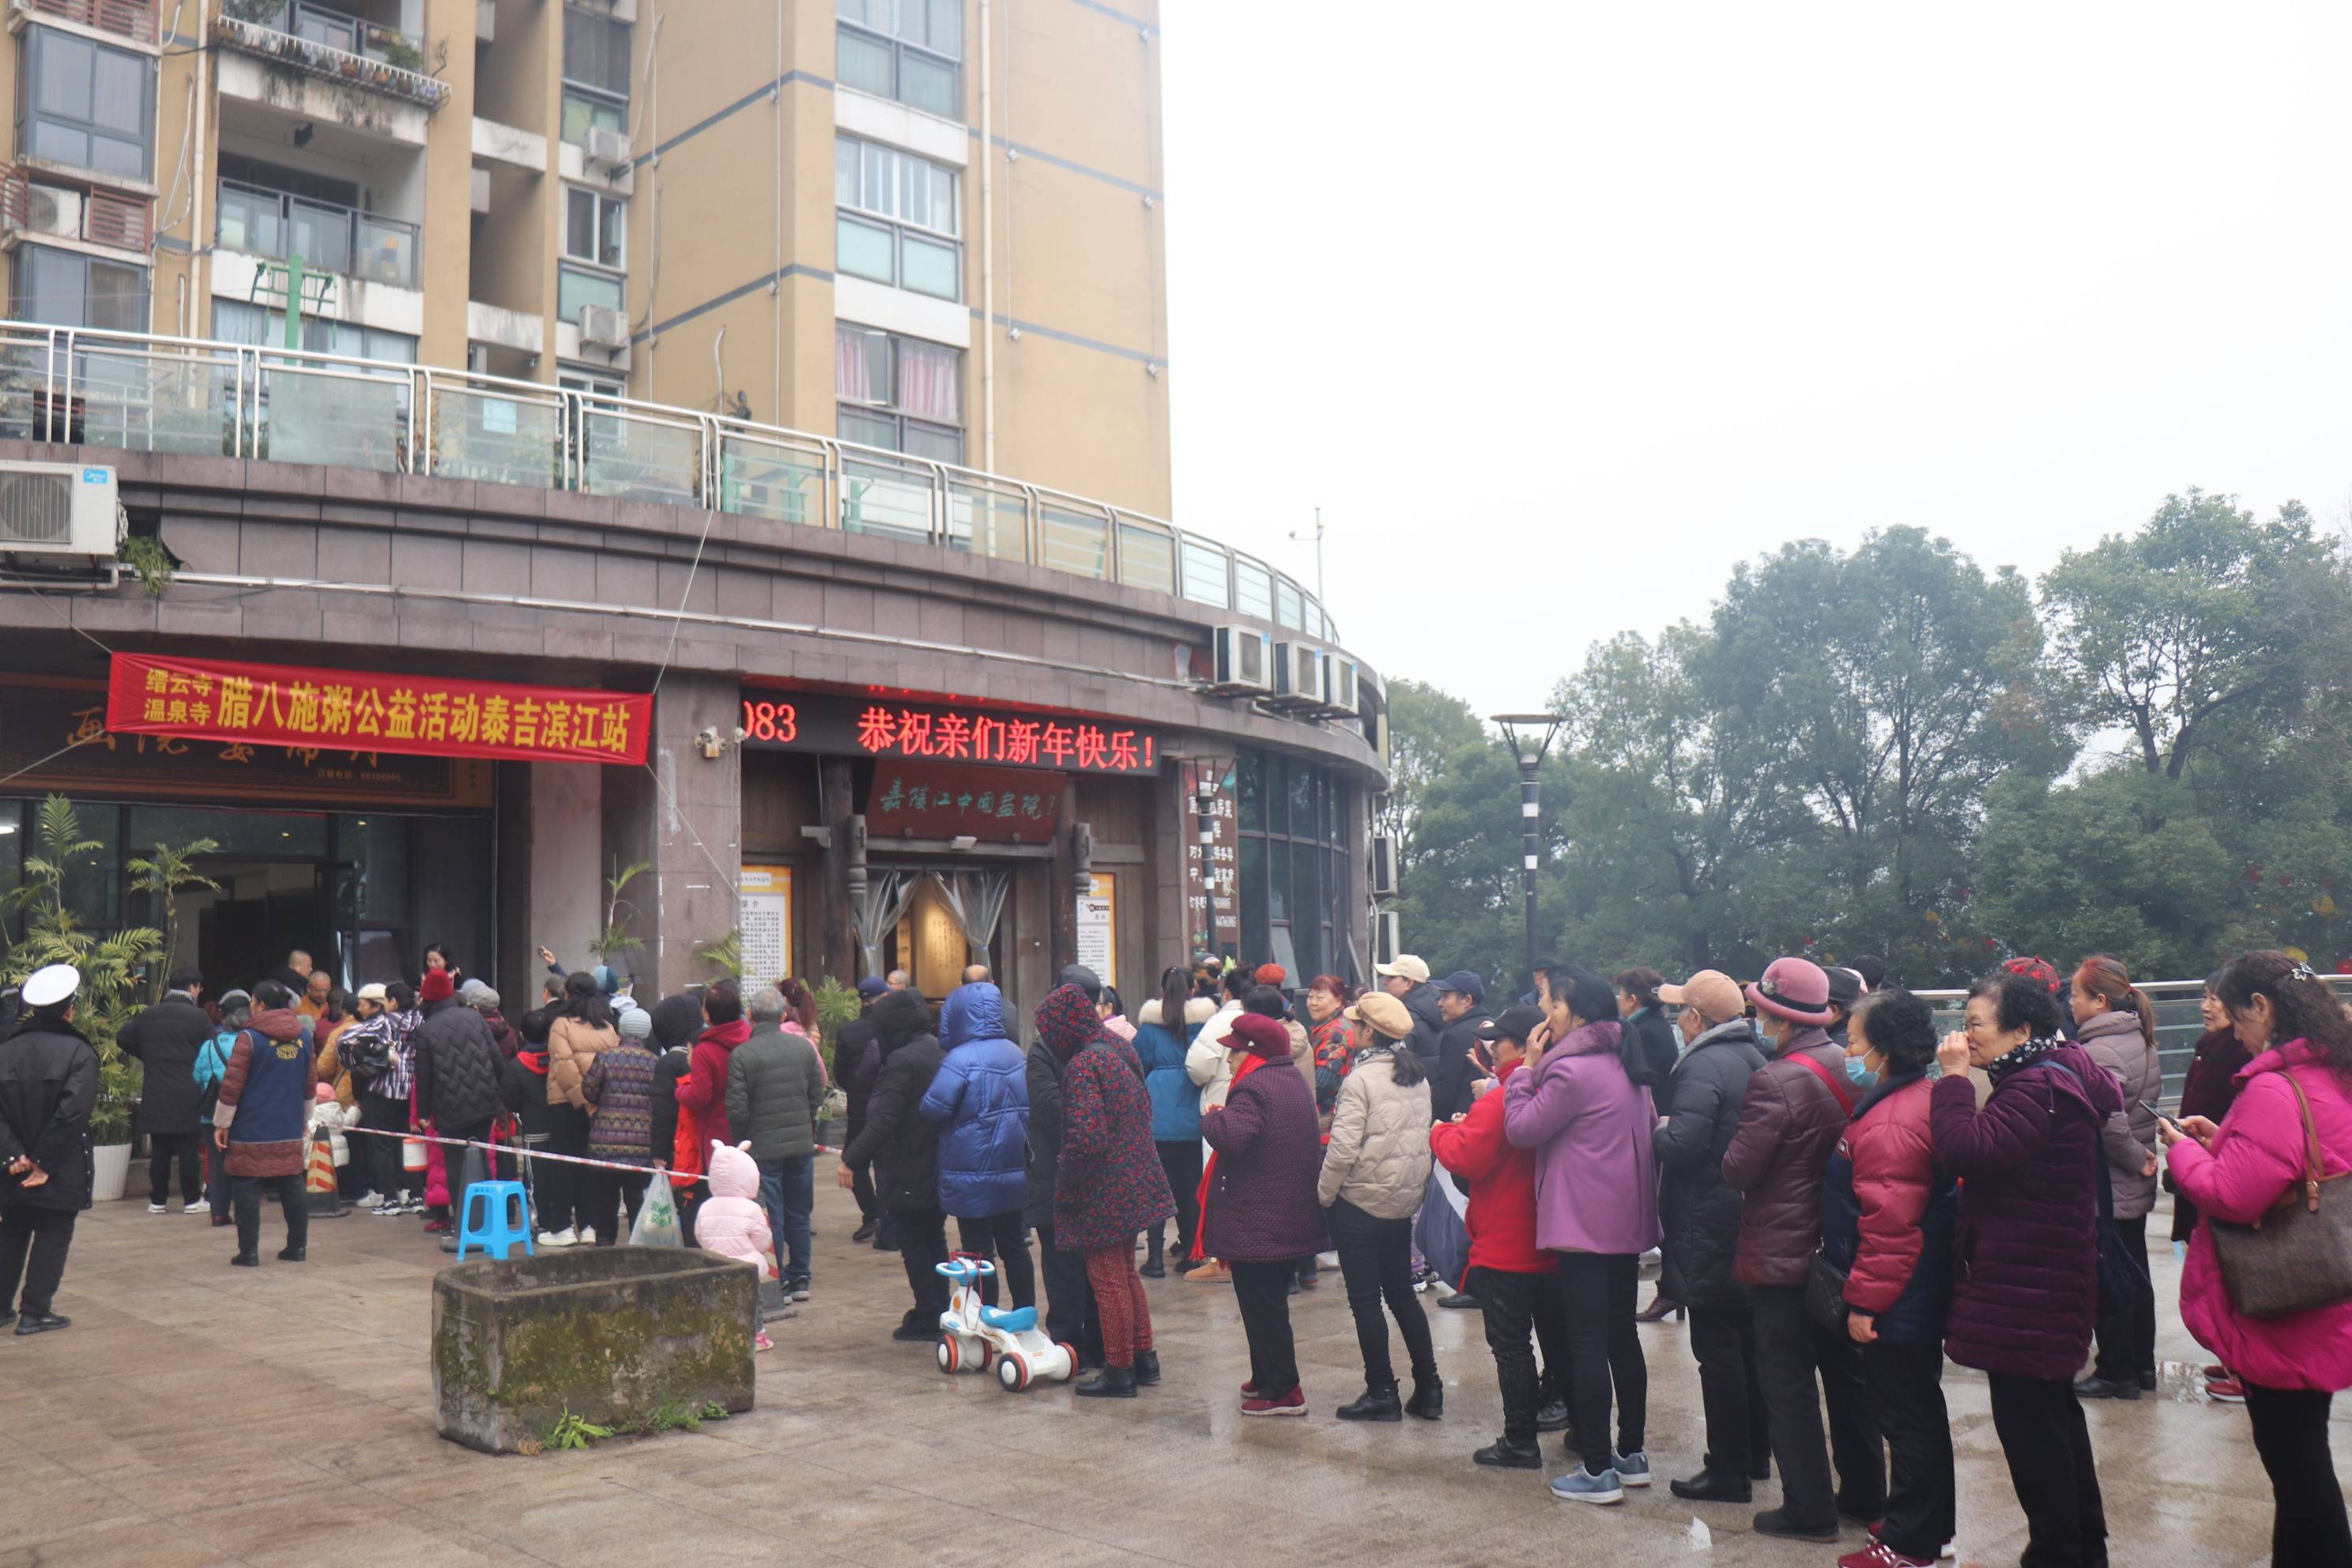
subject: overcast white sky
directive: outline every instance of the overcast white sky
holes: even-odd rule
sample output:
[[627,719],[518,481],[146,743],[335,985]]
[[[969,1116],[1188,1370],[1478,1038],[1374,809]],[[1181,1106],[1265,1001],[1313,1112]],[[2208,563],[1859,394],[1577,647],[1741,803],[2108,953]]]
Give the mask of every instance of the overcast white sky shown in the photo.
[[[1313,549],[1283,538],[1324,508],[1328,598],[1348,643],[1386,675],[1429,679],[1491,711],[1538,704],[1593,638],[1704,613],[1737,559],[1806,535],[1850,544],[1870,527],[1908,521],[1946,533],[1980,561],[2042,572],[2063,550],[2135,525],[2178,488],[2233,491],[2264,513],[2290,497],[2340,522],[2352,498],[2352,5],[2322,4],[2015,5],[1490,4],[1456,8],[1301,0],[1163,0],[1174,517],[1314,580]],[[1573,609],[1537,615],[1538,592]]]

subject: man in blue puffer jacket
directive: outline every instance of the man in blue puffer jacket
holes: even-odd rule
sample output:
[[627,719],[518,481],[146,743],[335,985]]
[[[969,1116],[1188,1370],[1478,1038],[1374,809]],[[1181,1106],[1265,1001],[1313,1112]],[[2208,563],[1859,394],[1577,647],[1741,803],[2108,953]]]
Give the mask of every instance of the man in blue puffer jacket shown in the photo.
[[[997,1259],[1015,1308],[1034,1307],[1037,1293],[1023,1215],[1026,1193],[1028,1100],[1024,1053],[1006,1034],[1002,994],[993,984],[964,984],[947,997],[940,1015],[941,1064],[918,1110],[925,1118],[942,1123],[938,1163],[940,1206],[957,1221],[961,1251]],[[984,1281],[983,1300],[996,1304],[994,1275]]]

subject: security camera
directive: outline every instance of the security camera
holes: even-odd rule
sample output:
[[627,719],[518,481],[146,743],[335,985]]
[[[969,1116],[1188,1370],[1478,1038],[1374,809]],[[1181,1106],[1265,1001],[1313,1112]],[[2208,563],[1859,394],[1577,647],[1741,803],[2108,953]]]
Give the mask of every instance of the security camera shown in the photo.
[[705,728],[697,733],[695,740],[706,759],[715,760],[722,754],[723,745],[719,731],[714,725]]
[[748,737],[748,731],[739,725],[733,730],[732,736],[735,742],[740,746]]

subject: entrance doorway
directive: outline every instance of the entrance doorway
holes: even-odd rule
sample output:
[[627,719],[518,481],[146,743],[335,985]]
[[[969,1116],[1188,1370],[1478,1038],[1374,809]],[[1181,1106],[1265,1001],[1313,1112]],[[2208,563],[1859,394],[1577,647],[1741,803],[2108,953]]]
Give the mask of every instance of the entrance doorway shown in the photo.
[[879,880],[887,901],[880,908],[896,918],[883,927],[879,973],[903,968],[912,974],[916,987],[934,1006],[956,988],[968,963],[984,963],[1003,984],[1003,955],[1013,950],[1008,929],[1010,896],[1016,861],[1003,864],[939,867],[904,864],[873,870],[869,876]]

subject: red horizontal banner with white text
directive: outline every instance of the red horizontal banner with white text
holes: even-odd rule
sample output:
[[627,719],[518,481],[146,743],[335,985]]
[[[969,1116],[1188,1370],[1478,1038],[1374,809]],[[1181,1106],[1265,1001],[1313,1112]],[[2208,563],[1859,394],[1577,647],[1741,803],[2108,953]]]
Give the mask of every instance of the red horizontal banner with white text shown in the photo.
[[652,713],[650,695],[339,669],[116,654],[111,658],[107,712],[108,730],[295,748],[515,761],[555,761],[638,766],[646,760]]

